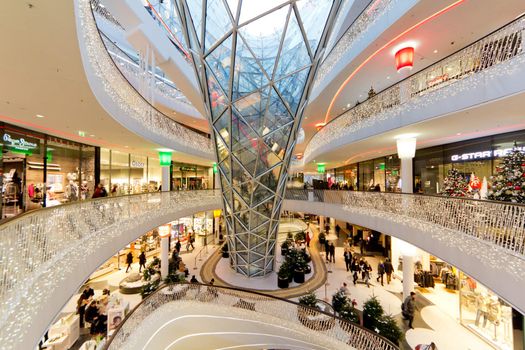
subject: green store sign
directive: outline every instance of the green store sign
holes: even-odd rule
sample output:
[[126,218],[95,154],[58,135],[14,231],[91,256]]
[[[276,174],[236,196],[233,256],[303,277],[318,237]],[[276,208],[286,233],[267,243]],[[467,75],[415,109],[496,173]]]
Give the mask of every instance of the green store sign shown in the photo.
[[3,147],[12,152],[17,153],[21,153],[29,155],[35,153],[39,153],[40,145],[39,139],[34,138],[23,135],[7,132],[5,132],[2,139],[3,141]]

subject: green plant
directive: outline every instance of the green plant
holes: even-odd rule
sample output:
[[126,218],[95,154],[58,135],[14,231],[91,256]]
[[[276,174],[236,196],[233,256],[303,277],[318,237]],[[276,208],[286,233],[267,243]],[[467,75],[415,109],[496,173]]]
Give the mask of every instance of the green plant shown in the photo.
[[349,301],[346,295],[343,291],[337,291],[332,297],[332,306],[337,313],[340,313],[344,306],[344,305],[349,303]]
[[294,240],[297,241],[304,241],[306,239],[306,235],[304,231],[302,231],[297,233],[296,233],[294,237]]
[[158,279],[154,281],[147,284],[142,287],[141,293],[140,293],[143,299],[154,292],[158,287],[160,283],[160,279]]
[[384,311],[376,295],[372,297],[364,303],[363,312],[363,318],[364,326],[369,329],[375,331],[376,328],[378,328],[378,324],[380,320],[384,313]]
[[340,311],[339,312],[339,316],[347,321],[358,324],[360,324],[360,319],[358,310],[353,306],[351,302],[347,301],[342,307]]
[[278,271],[278,277],[282,279],[288,279],[291,275],[292,271],[290,269],[290,265],[286,263],[286,260],[280,267]]
[[292,232],[288,232],[287,235],[287,239],[289,240],[293,240],[293,236]]
[[186,281],[186,279],[184,275],[182,274],[170,273],[164,280],[165,283],[168,284],[182,282]]
[[150,265],[150,266],[145,269],[144,270],[143,275],[143,279],[146,281],[150,281],[152,276],[153,276],[158,272],[155,268]]
[[377,327],[378,333],[391,341],[396,344],[398,344],[402,341],[403,337],[403,333],[400,328],[396,320],[390,315],[384,315],[378,320]]
[[314,308],[318,308],[317,303],[317,298],[315,293],[313,292],[311,292],[299,298],[299,304],[307,306]]

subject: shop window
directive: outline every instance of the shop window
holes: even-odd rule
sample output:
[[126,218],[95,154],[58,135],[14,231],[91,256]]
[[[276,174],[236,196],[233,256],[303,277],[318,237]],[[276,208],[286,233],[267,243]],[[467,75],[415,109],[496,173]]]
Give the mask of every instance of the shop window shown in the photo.
[[390,192],[401,192],[400,175],[400,160],[396,155],[392,155],[385,158],[385,191]]
[[363,162],[359,163],[359,190],[363,191],[367,191],[373,189],[374,185],[374,162],[372,161],[365,161],[367,162]]
[[385,177],[385,168],[386,170],[385,158],[382,157],[374,160],[374,190],[377,191],[385,191],[386,178]]
[[111,184],[110,195],[126,195],[131,193],[130,182],[130,157],[128,153],[124,153],[116,151],[111,151]]
[[102,148],[100,151],[100,182],[105,188],[107,193],[109,193],[111,188],[110,189],[111,183],[111,150]]
[[83,200],[91,198],[94,191],[95,185],[95,180],[94,176],[95,172],[95,147],[82,145],[81,150],[81,163],[80,186],[80,199]]
[[469,329],[481,336],[498,349],[514,349],[513,342],[512,309],[511,307],[490,290],[469,276],[461,272],[460,275],[460,317],[461,323]]
[[131,155],[130,172],[130,181],[131,193],[143,193],[148,192],[147,165],[147,157],[143,156]]
[[56,138],[49,138],[47,144],[47,156],[46,207],[53,206],[68,202],[74,202],[80,200],[81,196],[81,186],[82,176],[80,152],[80,145],[76,143]]
[[162,168],[160,165],[160,160],[156,158],[148,158],[148,191],[151,192],[157,191],[157,190],[162,182]]

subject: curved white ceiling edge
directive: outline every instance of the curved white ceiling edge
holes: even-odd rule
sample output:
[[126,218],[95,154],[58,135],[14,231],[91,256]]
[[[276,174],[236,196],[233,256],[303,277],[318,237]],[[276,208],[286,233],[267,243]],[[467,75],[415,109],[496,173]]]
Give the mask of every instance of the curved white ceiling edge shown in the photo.
[[[423,232],[417,226],[417,222],[412,225],[398,223],[389,216],[383,215],[378,211],[378,215],[360,213],[347,206],[317,202],[294,200],[285,200],[283,206],[284,210],[322,215],[368,228],[400,239],[414,245],[451,264],[480,282],[511,304],[523,314],[525,314],[525,299],[523,295],[523,289],[525,285],[525,277],[522,273],[525,269],[525,260],[510,254],[496,246],[463,234],[454,235],[444,229],[439,232],[441,239],[435,239],[429,232]],[[498,259],[498,264],[489,263],[494,259]],[[476,251],[472,254],[468,254],[468,249]],[[517,276],[523,277],[519,280]]]
[[[86,33],[89,29],[96,30],[88,27],[92,26],[96,27],[89,6],[89,2],[85,0],[75,0],[75,4],[76,30],[79,43],[79,48],[86,77],[93,94],[97,100],[107,113],[124,127],[146,139],[173,150],[191,155],[208,160],[215,160],[215,155],[210,140],[199,134],[179,125],[190,135],[194,134],[196,139],[199,139],[210,144],[194,146],[178,137],[169,137],[164,133],[158,132],[156,127],[139,122],[139,118],[130,116],[128,111],[113,100],[111,88],[108,83],[103,80],[104,72],[101,72],[96,63],[91,61],[88,49],[97,45],[103,45],[100,38],[96,35],[93,35],[93,41],[88,40]],[[155,109],[150,105],[130,86],[131,93],[136,94],[135,101],[142,101],[145,108]],[[121,79],[123,84],[129,84],[113,64],[115,72],[114,77]],[[104,52],[108,59],[111,60],[108,53]],[[169,123],[176,123],[170,119]],[[85,14],[80,12],[85,10]],[[134,110],[133,113],[139,113]]]
[[[311,143],[318,137],[323,137],[320,133],[316,134],[307,145],[304,154],[304,165],[327,153],[335,152],[340,148],[355,142],[393,130],[407,126],[446,116],[461,111],[466,110],[520,93],[525,90],[525,63],[525,56],[522,56],[475,74],[417,98],[412,101],[385,112],[385,119],[376,121],[366,120],[361,122],[364,126],[355,131],[346,132],[317,148],[312,148]],[[332,122],[325,126],[326,130],[337,125]],[[348,153],[342,156],[348,158]]]

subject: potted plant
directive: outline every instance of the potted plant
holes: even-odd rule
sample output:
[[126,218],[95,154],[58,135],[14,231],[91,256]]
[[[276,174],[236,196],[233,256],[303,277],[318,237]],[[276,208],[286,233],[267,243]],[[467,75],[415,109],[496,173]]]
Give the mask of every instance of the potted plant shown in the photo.
[[313,308],[318,308],[317,303],[317,298],[315,293],[313,292],[309,292],[311,293],[306,294],[298,299],[299,304],[307,306]]
[[229,258],[229,254],[228,245],[226,242],[222,247],[221,249],[222,253],[222,258]]
[[304,283],[305,279],[305,272],[302,267],[295,267],[293,274],[293,278],[294,282],[299,283]]
[[281,288],[288,288],[289,286],[289,276],[290,274],[288,269],[284,264],[279,268],[278,275],[278,287]]
[[320,308],[318,305],[318,300],[315,293],[311,292],[299,298],[298,314],[298,318],[301,323],[305,326],[311,329],[318,330],[325,330],[329,329],[333,327],[335,323],[335,319],[331,316],[324,313],[319,312]]
[[282,256],[286,256],[289,252],[289,240],[288,242],[287,240],[283,242],[281,246],[281,254]]

